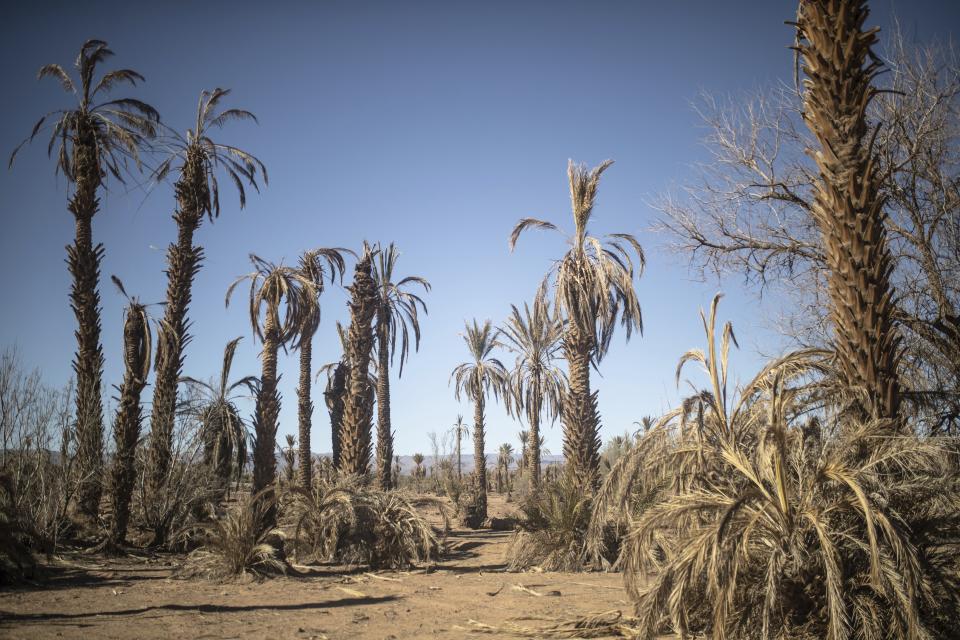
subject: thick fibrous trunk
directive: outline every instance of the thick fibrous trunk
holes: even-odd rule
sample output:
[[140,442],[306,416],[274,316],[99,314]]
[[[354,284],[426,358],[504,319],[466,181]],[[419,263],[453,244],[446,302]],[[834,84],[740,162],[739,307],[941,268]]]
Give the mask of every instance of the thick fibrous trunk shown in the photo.
[[371,452],[372,406],[372,390],[369,380],[369,365],[373,343],[372,323],[376,304],[376,290],[371,274],[371,258],[368,252],[356,265],[354,281],[349,289],[352,297],[350,302],[351,318],[347,344],[350,366],[347,384],[340,446],[341,470],[344,474],[368,475]]
[[457,466],[457,476],[459,480],[462,480],[461,444],[461,430],[459,426],[457,426],[456,434]]
[[81,513],[90,518],[97,517],[102,488],[103,444],[102,374],[104,360],[100,339],[100,299],[98,290],[99,270],[104,253],[103,245],[92,243],[92,220],[100,206],[95,192],[101,183],[100,170],[92,140],[80,140],[75,147],[74,163],[76,179],[76,190],[67,207],[75,217],[76,235],[74,244],[67,247],[67,262],[72,281],[70,296],[71,304],[78,326],[76,332],[77,346],[73,366],[77,381],[76,406],[76,430],[78,445],[78,466],[80,481],[78,496],[78,507]]
[[298,390],[299,456],[299,481],[303,487],[310,488],[312,481],[312,467],[311,434],[313,406],[311,395],[311,385],[312,335],[302,337],[300,345],[300,373]]
[[876,30],[862,30],[868,11],[864,2],[852,0],[804,0],[798,13],[799,48],[806,77],[804,84],[804,118],[821,147],[811,152],[822,177],[815,185],[813,213],[822,234],[828,268],[828,289],[839,373],[848,387],[859,392],[858,411],[864,418],[895,420],[899,412],[900,390],[896,368],[902,351],[894,320],[893,292],[889,279],[893,265],[886,237],[884,199],[881,194],[881,178],[872,148],[872,133],[866,120],[867,105],[876,92],[870,85],[880,66],[870,50],[876,42]]
[[572,322],[563,338],[563,347],[569,370],[569,388],[563,399],[561,414],[563,429],[563,451],[568,472],[581,487],[594,489],[599,479],[599,418],[597,410],[597,394],[590,391],[590,357],[594,347],[593,333],[580,331]]
[[[531,490],[535,491],[539,488],[540,482],[540,462],[539,429],[540,409],[539,404],[535,402],[537,406],[529,408],[528,415],[529,429],[528,442],[526,446],[527,450],[527,460],[530,477],[530,482]],[[539,394],[534,394],[536,398]]]
[[485,447],[485,435],[484,412],[485,399],[482,389],[477,389],[474,394],[474,430],[473,434],[474,444],[475,478],[475,484],[478,495],[478,501],[475,508],[478,520],[483,521],[487,516],[487,485]]
[[[276,437],[280,407],[280,398],[277,389],[277,352],[279,345],[279,328],[275,310],[268,308],[263,329],[263,350],[261,356],[262,369],[260,389],[257,395],[254,420],[255,440],[253,454],[252,495],[256,495],[273,484],[276,474],[276,460],[275,455]],[[275,526],[276,511],[275,506],[271,506],[264,515],[263,529],[268,529]]]
[[389,336],[385,316],[390,310],[379,309],[377,330],[378,336],[378,356],[377,407],[378,416],[377,429],[377,474],[379,487],[385,490],[391,488],[391,464],[393,453],[393,441],[391,429],[389,386]]
[[125,374],[120,390],[120,401],[114,425],[115,451],[111,473],[112,485],[111,497],[113,512],[113,520],[108,541],[115,547],[125,542],[130,511],[130,504],[135,481],[135,452],[141,429],[142,415],[140,400],[141,393],[146,384],[145,373],[148,364],[143,359],[148,358],[149,346],[144,344],[149,337],[146,317],[141,311],[131,307],[127,313],[124,331]]
[[203,254],[202,248],[193,246],[193,236],[202,221],[207,184],[202,162],[188,153],[188,159],[175,188],[178,207],[173,217],[177,224],[178,232],[177,242],[167,247],[168,281],[163,321],[159,324],[158,345],[155,366],[156,372],[152,404],[150,445],[148,463],[148,475],[150,493],[155,495],[161,491],[166,481],[171,462],[174,424],[176,415],[177,389],[178,381],[182,374],[184,349],[189,340],[187,312],[191,299],[193,280],[199,270]]
[[342,429],[346,383],[349,376],[349,366],[342,360],[335,368],[324,395],[330,418],[331,427],[332,461],[334,469],[341,470],[341,445]]

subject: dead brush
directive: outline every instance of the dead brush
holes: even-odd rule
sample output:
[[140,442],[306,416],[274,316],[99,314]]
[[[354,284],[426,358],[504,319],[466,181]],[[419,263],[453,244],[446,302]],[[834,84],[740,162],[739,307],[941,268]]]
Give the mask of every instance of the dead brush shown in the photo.
[[295,544],[299,554],[304,548],[318,560],[367,565],[375,569],[387,568],[392,569],[405,568],[437,559],[443,549],[443,542],[448,526],[442,531],[437,531],[423,516],[417,508],[429,505],[438,508],[447,524],[446,508],[440,500],[433,498],[411,498],[398,491],[384,491],[367,486],[359,479],[348,476],[329,483],[316,482],[309,491],[299,486],[289,489],[289,507],[295,521]]
[[712,390],[701,392],[664,417],[612,470],[598,496],[587,547],[595,546],[600,522],[611,513],[622,513],[626,534],[618,563],[624,569],[627,591],[634,603],[641,637],[653,637],[669,629],[683,636],[702,632],[714,638],[915,638],[942,637],[957,612],[956,571],[958,492],[942,442],[894,432],[882,421],[855,423],[844,413],[831,411],[829,388],[804,382],[830,364],[811,351],[774,361],[735,395],[727,393],[727,353],[734,336],[728,323],[717,347],[716,314],[718,295],[705,322],[708,351],[690,350],[680,362],[700,361],[710,379]]
[[286,572],[287,563],[279,557],[276,542],[284,538],[281,531],[265,527],[267,513],[274,507],[275,499],[270,488],[253,496],[246,496],[222,516],[210,522],[192,524],[182,529],[174,536],[175,540],[186,543],[195,542],[201,546],[188,555],[179,573],[188,577],[200,576],[218,579],[241,577],[245,575],[268,576]]
[[469,628],[465,629],[473,633],[480,633],[546,639],[591,638],[609,638],[613,637],[636,638],[641,637],[636,627],[636,619],[622,614],[618,609],[605,612],[592,614],[578,618],[556,622],[544,626],[534,627],[524,626],[509,621],[499,626],[490,625],[473,620],[468,620]]

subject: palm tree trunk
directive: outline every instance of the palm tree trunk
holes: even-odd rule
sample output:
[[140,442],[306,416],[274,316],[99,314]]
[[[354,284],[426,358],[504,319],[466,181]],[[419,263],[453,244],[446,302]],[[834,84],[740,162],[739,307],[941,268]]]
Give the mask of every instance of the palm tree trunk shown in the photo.
[[813,214],[822,234],[828,266],[828,290],[838,368],[847,386],[860,393],[854,410],[863,418],[898,420],[901,391],[896,368],[901,354],[900,340],[894,321],[894,297],[889,278],[893,265],[886,237],[884,201],[881,191],[882,177],[871,145],[877,129],[871,130],[866,119],[866,109],[875,92],[870,83],[881,67],[870,50],[877,40],[875,31],[863,31],[868,10],[863,0],[802,2],[798,13],[799,47],[805,74],[804,119],[821,146],[813,155],[822,179],[815,184]]
[[[263,330],[263,339],[261,384],[256,400],[254,422],[255,440],[253,454],[252,494],[255,495],[273,485],[276,475],[276,463],[275,452],[280,400],[277,388],[277,351],[279,346],[278,323],[275,310],[268,307]],[[275,526],[276,510],[275,505],[271,505],[267,511],[262,526],[266,529]]]
[[67,262],[72,281],[70,296],[71,306],[77,321],[77,345],[73,365],[77,380],[76,407],[76,423],[78,468],[80,473],[80,485],[78,493],[78,508],[81,513],[90,518],[97,517],[102,488],[103,438],[102,377],[104,359],[100,338],[100,299],[98,289],[100,263],[104,254],[103,245],[92,243],[92,220],[100,206],[95,193],[101,182],[99,165],[96,161],[93,140],[76,144],[74,162],[76,181],[76,191],[67,206],[75,219],[75,240],[73,245],[67,247]]
[[148,327],[144,326],[146,319],[142,313],[134,313],[128,310],[124,330],[125,375],[120,390],[120,401],[114,426],[115,450],[112,468],[112,488],[111,497],[113,512],[113,520],[108,540],[110,546],[117,547],[125,542],[129,518],[131,498],[135,482],[135,452],[142,425],[141,393],[147,381],[140,378],[145,363],[137,360],[137,354],[146,355],[141,348],[148,335]]
[[481,522],[487,518],[487,479],[486,472],[485,443],[484,408],[485,400],[482,389],[474,391],[474,445],[475,479],[478,501],[476,508],[477,517]]
[[378,359],[377,402],[378,419],[377,432],[377,462],[378,482],[381,489],[386,490],[391,488],[390,466],[393,453],[393,446],[391,428],[389,386],[389,335],[384,314],[390,312],[381,308],[378,314],[377,328],[378,336]]
[[529,429],[528,442],[526,446],[527,450],[527,460],[529,472],[531,492],[535,493],[539,490],[540,482],[540,458],[539,435],[539,421],[540,413],[539,400],[535,400],[533,404],[538,405],[529,408],[528,415]]
[[346,383],[349,376],[349,368],[346,362],[342,361],[335,367],[333,375],[324,394],[326,403],[330,417],[331,428],[332,462],[335,470],[341,470],[341,441]]
[[299,481],[303,487],[309,489],[312,483],[312,465],[311,436],[313,405],[311,397],[312,351],[312,334],[302,336],[300,344],[300,352],[299,356],[300,364],[299,385],[297,390],[298,400],[299,448]]
[[368,475],[371,452],[372,390],[369,381],[369,365],[373,343],[372,323],[376,304],[376,291],[371,272],[371,255],[367,253],[356,265],[354,281],[350,289],[352,298],[350,303],[351,323],[348,333],[348,345],[350,367],[341,434],[341,469],[344,474]]
[[462,480],[462,474],[461,451],[461,430],[458,425],[456,432],[457,463],[457,472],[458,480]]
[[178,228],[177,243],[169,245],[167,254],[168,282],[163,320],[160,324],[155,368],[156,372],[152,404],[150,445],[148,463],[149,494],[157,495],[163,490],[171,465],[178,382],[182,374],[184,346],[189,342],[187,313],[192,294],[192,283],[199,269],[203,256],[203,248],[193,246],[193,236],[202,221],[203,213],[201,206],[206,188],[206,179],[201,161],[192,161],[188,158],[181,176],[175,185],[177,209],[173,216]]
[[581,331],[571,322],[564,337],[563,346],[569,369],[569,389],[563,398],[561,415],[564,436],[563,451],[568,472],[581,487],[590,490],[595,489],[599,480],[599,418],[597,410],[597,394],[590,391],[590,358],[594,348],[593,334]]

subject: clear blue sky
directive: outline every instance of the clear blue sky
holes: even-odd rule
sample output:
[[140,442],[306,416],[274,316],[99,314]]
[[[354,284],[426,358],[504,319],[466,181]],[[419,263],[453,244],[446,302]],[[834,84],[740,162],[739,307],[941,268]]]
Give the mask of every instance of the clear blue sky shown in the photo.
[[[217,373],[224,342],[244,335],[234,368],[237,375],[260,372],[242,297],[226,311],[223,296],[232,278],[249,270],[248,253],[292,263],[301,250],[319,246],[359,247],[362,240],[396,242],[402,252],[399,275],[418,274],[432,281],[421,349],[393,385],[392,406],[398,453],[429,452],[427,432],[445,430],[459,413],[472,416],[470,405],[456,403],[447,381],[452,368],[468,356],[459,334],[465,318],[504,320],[510,305],[531,298],[546,268],[566,247],[557,235],[531,233],[511,256],[506,239],[517,218],[534,215],[571,227],[565,170],[568,157],[593,165],[609,157],[617,160],[602,182],[593,231],[636,233],[648,254],[648,269],[637,284],[647,330],[629,343],[618,337],[596,380],[605,440],[645,414],[655,414],[677,402],[672,375],[680,353],[703,342],[697,311],[720,288],[728,294],[721,313],[734,321],[743,348],[734,361],[741,379],[757,368],[756,350],[777,351],[780,345],[762,318],[780,302],[744,291],[739,281],[699,283],[691,278],[684,259],[664,250],[666,239],[648,231],[657,215],[645,202],[692,177],[692,163],[706,159],[698,120],[690,106],[701,90],[729,96],[790,79],[793,2],[297,2],[281,3],[203,2],[20,2],[5,7],[0,34],[0,65],[5,81],[0,100],[0,149],[9,154],[43,112],[70,104],[57,83],[34,80],[41,64],[71,64],[85,38],[105,39],[117,55],[108,66],[137,68],[148,82],[130,93],[157,106],[168,124],[182,131],[191,124],[200,90],[219,86],[233,89],[229,104],[256,112],[261,125],[233,124],[216,136],[258,155],[268,166],[271,184],[241,212],[235,194],[224,189],[222,217],[196,234],[208,256],[196,281],[190,314],[195,338],[187,350],[185,374],[205,378]],[[0,285],[6,296],[0,312],[0,346],[17,345],[26,364],[39,367],[52,384],[67,381],[74,344],[64,247],[73,237],[73,221],[65,208],[68,184],[55,176],[42,141],[21,152],[13,171],[0,171]],[[161,301],[165,291],[164,252],[174,235],[172,185],[162,184],[147,191],[113,184],[95,221],[94,234],[106,246],[102,288],[106,386],[119,384],[123,300],[106,278],[115,273],[144,301]],[[888,1],[875,3],[872,23],[887,28],[895,11],[909,38],[955,38],[960,21],[960,3]],[[323,298],[324,320],[313,347],[317,364],[339,358],[334,321],[348,319],[343,290],[331,289]],[[283,404],[280,435],[296,432],[296,355],[281,358]],[[514,437],[520,426],[493,405],[488,416],[488,452]],[[314,451],[329,451],[329,423],[319,383],[315,388]],[[560,424],[545,430],[549,449],[560,453]]]

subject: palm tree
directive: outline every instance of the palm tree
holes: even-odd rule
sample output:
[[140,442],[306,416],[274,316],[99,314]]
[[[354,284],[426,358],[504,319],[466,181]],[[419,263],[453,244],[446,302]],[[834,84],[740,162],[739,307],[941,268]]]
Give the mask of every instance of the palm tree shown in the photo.
[[[630,249],[636,254],[640,272],[644,265],[644,253],[634,236],[622,233],[610,234],[605,242],[588,234],[587,226],[590,221],[601,175],[613,162],[609,159],[590,171],[585,165],[567,164],[575,231],[568,240],[571,249],[547,272],[546,281],[555,271],[556,305],[566,324],[562,341],[564,356],[568,363],[569,389],[562,402],[561,417],[564,429],[563,451],[569,471],[582,486],[595,487],[598,479],[600,442],[596,392],[590,392],[590,366],[598,364],[607,352],[618,318],[625,329],[627,340],[634,329],[642,330],[642,316],[634,285],[635,271]],[[560,231],[553,223],[533,218],[523,218],[514,228],[508,241],[512,251],[521,232],[530,227]]]
[[[280,398],[277,388],[277,350],[296,340],[303,323],[303,318],[309,307],[311,298],[315,296],[313,282],[304,277],[298,269],[271,263],[251,254],[254,271],[235,280],[228,289],[226,296],[227,306],[237,285],[245,280],[250,281],[249,316],[255,339],[259,339],[263,345],[261,355],[262,371],[256,399],[254,422],[253,479],[251,492],[255,495],[272,486],[276,475],[275,447],[280,407]],[[271,527],[275,524],[276,509],[272,506],[268,511],[264,526]]]
[[889,279],[894,265],[886,236],[883,188],[884,177],[872,145],[878,130],[866,121],[867,105],[878,92],[870,85],[883,66],[871,49],[877,41],[876,30],[863,31],[868,9],[863,1],[801,2],[797,20],[797,48],[804,65],[803,118],[822,148],[811,152],[820,171],[820,180],[815,183],[812,214],[821,231],[828,268],[827,285],[838,368],[848,388],[859,394],[856,404],[863,418],[895,420],[899,414],[900,388],[897,373],[900,337],[894,322],[895,297]]
[[512,445],[508,443],[504,443],[499,448],[497,464],[497,489],[498,493],[504,493],[505,487],[508,491],[510,484],[509,471],[509,467],[511,463],[513,454],[513,449]]
[[286,434],[285,438],[287,447],[279,449],[284,462],[284,480],[289,486],[293,483],[296,477],[297,471],[297,442],[296,437],[292,434]]
[[540,454],[538,446],[540,439],[540,419],[545,414],[552,422],[558,416],[567,382],[565,373],[554,364],[560,350],[563,333],[563,323],[556,309],[551,313],[546,287],[541,285],[536,294],[532,309],[525,302],[523,313],[513,304],[511,314],[501,332],[506,339],[506,346],[517,355],[515,364],[510,376],[510,387],[517,413],[525,411],[529,425],[528,444],[523,447],[525,466],[529,467],[531,488],[535,492],[540,483]]
[[98,65],[114,54],[102,40],[88,40],[82,46],[75,62],[79,84],[58,64],[48,64],[39,69],[38,78],[55,78],[78,102],[72,107],[47,113],[35,124],[29,137],[18,145],[8,161],[11,167],[19,150],[38,135],[48,121],[52,122],[48,156],[57,148],[55,169],[75,185],[67,207],[75,220],[75,241],[67,250],[67,264],[72,280],[70,301],[77,323],[77,345],[73,365],[77,381],[77,390],[75,398],[78,469],[81,482],[78,497],[79,511],[90,518],[96,516],[101,495],[103,432],[102,375],[104,360],[100,338],[99,268],[105,252],[101,244],[93,245],[92,222],[99,209],[98,193],[108,173],[122,183],[129,158],[140,168],[139,151],[146,139],[155,136],[159,114],[152,106],[132,98],[107,99],[106,95],[116,84],[127,83],[134,86],[145,78],[134,70],[122,69],[106,72],[95,82]]
[[376,285],[372,276],[372,264],[376,251],[364,242],[362,254],[356,265],[353,284],[348,288],[351,294],[351,322],[347,336],[347,353],[350,366],[345,395],[343,421],[340,437],[340,464],[342,473],[366,476],[369,471],[371,443],[373,391],[369,378],[369,371],[373,341],[372,323],[376,312],[377,300]]
[[203,257],[203,248],[194,244],[194,235],[206,217],[212,223],[220,214],[219,189],[216,170],[222,168],[238,190],[241,210],[245,205],[246,198],[244,180],[259,191],[256,179],[258,170],[266,183],[267,175],[264,165],[255,157],[235,147],[216,142],[209,137],[211,128],[219,128],[232,120],[257,120],[252,113],[239,109],[218,110],[220,102],[230,91],[218,88],[201,92],[194,126],[183,135],[171,130],[169,144],[172,151],[155,172],[157,181],[164,179],[173,169],[179,173],[175,186],[177,206],[173,216],[177,226],[177,241],[170,244],[167,251],[168,279],[164,317],[161,325],[155,366],[156,374],[152,407],[149,457],[150,489],[156,495],[166,483],[171,461],[178,381],[182,373],[185,346],[190,341],[188,312],[194,279],[200,268]]
[[320,313],[319,298],[324,288],[324,278],[328,276],[332,284],[338,274],[342,278],[345,268],[343,255],[344,249],[336,248],[321,248],[305,252],[300,258],[299,268],[301,275],[313,283],[314,297],[308,298],[298,341],[294,346],[298,348],[300,369],[299,384],[297,389],[298,403],[299,449],[299,477],[301,485],[308,489],[311,485],[312,464],[311,435],[313,405],[311,397],[312,367],[312,340],[320,321]]
[[413,474],[415,479],[418,491],[419,491],[422,478],[425,476],[425,470],[423,466],[424,458],[423,454],[419,453],[415,453],[412,457],[415,467]]
[[327,381],[324,393],[325,403],[328,409],[331,424],[332,464],[335,470],[339,470],[341,466],[341,436],[346,388],[350,367],[346,332],[338,321],[336,325],[342,351],[341,359],[336,362],[323,365],[318,372],[318,375],[325,372],[327,376]]
[[452,427],[452,431],[455,439],[457,455],[457,475],[459,480],[462,480],[462,465],[461,461],[462,439],[470,435],[470,428],[467,424],[463,422],[463,415],[458,413],[457,420]]
[[378,362],[377,369],[377,449],[378,481],[381,488],[388,489],[391,485],[390,470],[393,448],[393,439],[391,431],[389,385],[389,369],[396,351],[398,333],[400,337],[399,376],[402,376],[403,366],[409,354],[409,332],[413,331],[415,351],[419,349],[420,331],[418,316],[418,306],[427,314],[426,305],[420,297],[404,289],[405,286],[420,285],[428,293],[431,287],[428,281],[418,276],[408,276],[394,283],[394,270],[399,254],[392,242],[385,250],[381,250],[374,264],[373,277],[377,291],[376,326]]
[[518,477],[522,476],[523,470],[529,466],[530,452],[530,439],[528,430],[520,430],[517,434],[517,436],[521,446],[520,451],[520,458],[518,465],[517,473]]
[[498,359],[491,357],[491,353],[500,344],[496,339],[497,333],[488,319],[481,327],[474,318],[472,324],[466,323],[463,337],[471,356],[471,360],[460,364],[452,371],[451,378],[455,383],[455,396],[458,402],[463,394],[474,402],[474,445],[475,481],[478,502],[475,506],[477,518],[481,521],[486,519],[487,490],[485,444],[484,440],[485,434],[485,402],[487,394],[492,393],[496,399],[503,393],[505,403],[509,406],[510,398],[507,394],[509,376],[506,369]]
[[128,301],[124,326],[124,357],[125,371],[114,425],[115,451],[111,473],[111,500],[113,508],[113,519],[106,545],[116,548],[125,541],[130,511],[130,504],[136,477],[135,454],[142,422],[140,395],[147,382],[150,366],[152,346],[152,336],[146,306],[136,299],[128,297],[119,279],[112,275],[113,282]]
[[258,381],[255,376],[246,376],[231,382],[230,374],[236,349],[242,337],[237,337],[227,343],[224,350],[219,380],[208,382],[190,377],[182,377],[181,381],[197,389],[202,397],[198,413],[204,450],[203,463],[212,470],[219,483],[216,493],[219,501],[232,479],[239,480],[247,458],[247,425],[236,404],[239,397],[236,393],[242,388],[253,394],[257,392]]

